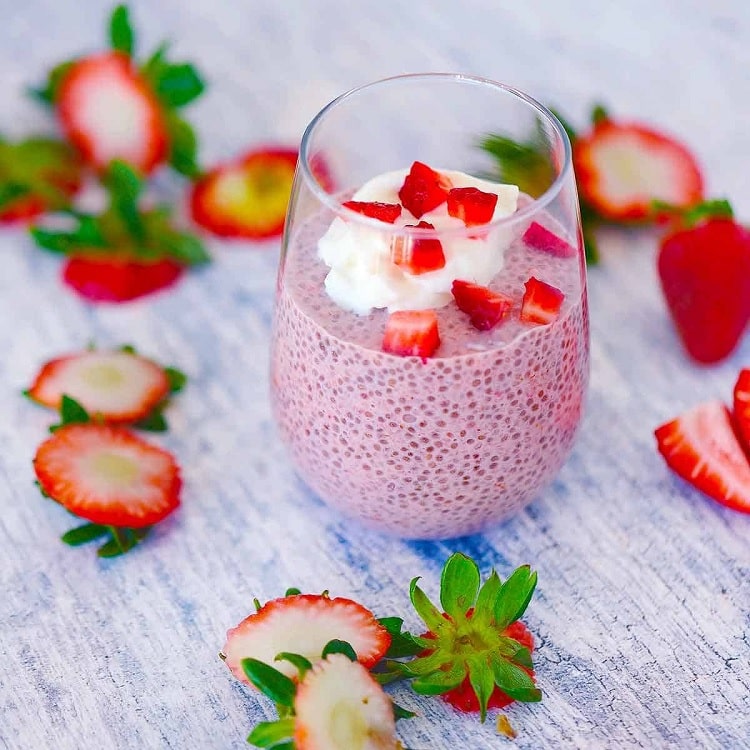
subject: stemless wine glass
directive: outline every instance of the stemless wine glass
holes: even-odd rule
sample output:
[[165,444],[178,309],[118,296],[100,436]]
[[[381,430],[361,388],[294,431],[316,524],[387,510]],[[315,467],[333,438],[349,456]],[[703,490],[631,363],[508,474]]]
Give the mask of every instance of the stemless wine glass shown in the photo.
[[[554,477],[569,454],[580,419],[588,377],[588,311],[578,203],[568,138],[557,119],[531,97],[499,83],[461,75],[423,74],[391,78],[357,88],[333,101],[317,115],[305,131],[286,226],[278,281],[272,344],[272,404],[280,433],[302,478],[324,501],[373,528],[407,538],[447,538],[479,531],[526,506]],[[458,218],[439,229],[390,224],[343,206],[350,199],[391,203],[399,201],[392,177],[360,188],[381,174],[408,169],[416,159],[442,173],[455,188],[469,184],[465,175],[501,175],[520,186],[516,211],[496,211],[488,225],[466,226]],[[401,356],[382,349],[390,312],[377,306],[385,298],[393,308],[434,308],[441,344],[431,356]],[[492,330],[478,330],[451,297],[451,274],[464,281],[477,282],[513,301],[511,311]],[[398,266],[392,248],[413,248],[427,240],[439,240],[447,260],[441,270],[417,274]],[[477,144],[490,133],[495,157]],[[527,144],[513,150],[511,142]]]

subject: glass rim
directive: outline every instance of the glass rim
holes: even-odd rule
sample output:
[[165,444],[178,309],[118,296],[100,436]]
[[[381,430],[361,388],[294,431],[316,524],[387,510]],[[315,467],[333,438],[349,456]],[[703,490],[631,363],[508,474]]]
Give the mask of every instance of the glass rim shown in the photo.
[[[440,73],[432,72],[403,74],[380,79],[352,88],[334,99],[321,109],[310,122],[304,132],[300,146],[300,171],[310,190],[323,205],[349,221],[390,234],[424,237],[476,234],[478,229],[485,231],[515,224],[545,208],[557,197],[572,171],[572,147],[565,128],[553,112],[532,97],[516,88],[487,78],[459,73]],[[511,214],[496,219],[479,227],[453,227],[440,230],[392,225],[369,217],[345,207],[342,202],[325,190],[314,175],[311,163],[310,145],[314,132],[322,120],[341,103],[366,90],[389,83],[420,79],[430,81],[458,81],[494,89],[512,96],[536,110],[539,116],[550,123],[563,147],[563,162],[558,174],[545,192]]]

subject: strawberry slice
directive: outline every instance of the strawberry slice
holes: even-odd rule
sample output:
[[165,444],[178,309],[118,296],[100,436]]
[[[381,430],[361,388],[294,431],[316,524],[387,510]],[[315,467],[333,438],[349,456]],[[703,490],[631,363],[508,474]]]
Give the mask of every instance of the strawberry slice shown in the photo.
[[343,640],[351,644],[360,662],[367,668],[374,666],[385,654],[390,645],[391,637],[368,609],[347,598],[330,598],[325,595],[298,594],[269,601],[237,626],[229,630],[223,652],[227,666],[239,680],[249,683],[240,663],[244,658],[252,658],[274,666],[289,677],[295,677],[298,671],[291,663],[284,661],[274,662],[275,657],[282,652],[296,653],[317,662],[325,646],[332,640]]
[[119,527],[142,528],[159,522],[178,506],[181,483],[178,466],[171,454],[146,442],[125,428],[91,422],[84,424],[70,424],[59,429],[38,448],[34,461],[34,469],[42,491],[69,511],[96,524]]
[[564,300],[564,295],[562,291],[532,276],[525,284],[525,292],[523,298],[520,319],[525,322],[540,324],[549,324],[557,318]]
[[116,255],[104,257],[95,254],[74,256],[67,260],[63,269],[63,281],[82,297],[93,302],[103,302],[120,303],[133,300],[171,286],[182,276],[184,269],[182,265],[171,259],[165,259],[149,262],[132,260],[125,256]]
[[418,356],[424,358],[432,356],[440,344],[437,315],[434,310],[423,310],[421,311],[398,311],[391,314],[388,319],[382,344],[383,351],[402,356]]
[[724,218],[712,218],[692,228],[678,230],[668,235],[661,241],[658,259],[658,270],[663,291],[672,317],[683,344],[689,355],[698,362],[707,364],[717,362],[728,356],[736,347],[750,320],[750,231],[732,220]]
[[735,385],[733,394],[734,418],[738,433],[744,444],[745,449],[750,455],[750,369],[742,369],[740,373]]
[[690,484],[723,505],[742,512],[750,513],[750,466],[734,432],[729,411],[721,402],[715,401],[699,405],[677,418],[657,428],[655,434],[659,451],[671,469]]
[[688,149],[672,138],[640,124],[615,122],[606,118],[596,123],[589,135],[577,137],[574,142],[573,157],[581,198],[602,216],[613,221],[645,220],[652,215],[652,202],[657,200],[684,207],[699,202],[703,195],[703,178],[698,164]]
[[448,193],[452,186],[450,179],[421,162],[415,160],[398,194],[399,198],[404,207],[417,218],[435,209],[447,200]]
[[498,194],[485,192],[473,187],[453,188],[448,192],[447,201],[447,209],[450,216],[461,219],[467,227],[485,224],[492,220],[498,199]]
[[471,324],[479,330],[488,330],[494,327],[509,314],[512,307],[512,299],[482,286],[461,280],[455,280],[452,285],[452,292],[458,308],[469,315]]
[[137,71],[128,56],[119,52],[110,52],[83,58],[73,63],[60,83],[57,99],[57,110],[62,127],[69,141],[77,147],[88,161],[99,169],[105,169],[113,159],[122,159],[146,174],[166,160],[169,151],[167,126],[162,107],[150,87]]
[[388,223],[393,224],[401,214],[403,207],[399,204],[395,204],[376,202],[347,201],[343,204],[346,208],[366,216]]
[[193,220],[205,229],[220,237],[258,240],[278,236],[282,233],[295,172],[298,154],[296,150],[284,148],[264,148],[249,152],[233,163],[217,166],[195,183],[190,202]]
[[[391,243],[391,261],[396,265],[411,274],[418,275],[443,268],[446,262],[442,244],[437,238],[428,238],[396,236]],[[409,227],[434,230],[434,225],[421,220],[417,225],[404,225]]]
[[105,352],[90,351],[53,359],[42,367],[28,393],[30,398],[42,405],[59,410],[63,395],[73,398],[92,416],[108,422],[123,423],[139,421],[149,415],[158,404],[166,398],[170,390],[170,383],[164,369],[154,362],[142,356],[122,351]]
[[306,674],[299,686],[294,702],[296,717],[294,723],[294,747],[298,750],[397,750],[402,746],[396,740],[393,703],[374,679],[362,665],[352,661],[344,654],[337,653],[316,664]]
[[542,251],[558,257],[574,257],[577,253],[576,249],[572,245],[562,238],[555,234],[538,222],[532,222],[522,237],[523,242],[528,246]]

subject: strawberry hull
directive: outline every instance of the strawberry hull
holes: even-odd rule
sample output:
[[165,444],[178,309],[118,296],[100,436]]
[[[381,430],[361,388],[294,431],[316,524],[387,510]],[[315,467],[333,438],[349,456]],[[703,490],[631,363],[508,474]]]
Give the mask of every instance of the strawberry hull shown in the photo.
[[[489,287],[514,299],[514,313],[491,331],[477,331],[453,302],[437,310],[440,345],[431,358],[395,356],[380,350],[388,313],[380,310],[361,317],[340,309],[326,295],[322,284],[327,269],[316,255],[316,242],[333,218],[324,214],[303,226],[291,237],[277,303],[272,352],[272,401],[279,430],[303,479],[325,501],[377,530],[408,538],[448,538],[476,532],[520,510],[552,480],[569,454],[581,415],[588,374],[588,323],[579,258],[560,258],[526,247],[519,237],[506,252],[505,266]],[[544,327],[519,321],[519,312],[526,279],[533,273],[566,293],[559,317]]]

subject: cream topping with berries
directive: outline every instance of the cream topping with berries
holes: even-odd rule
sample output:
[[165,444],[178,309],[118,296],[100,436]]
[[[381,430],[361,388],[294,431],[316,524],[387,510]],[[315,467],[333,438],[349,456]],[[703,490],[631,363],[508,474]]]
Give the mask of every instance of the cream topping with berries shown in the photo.
[[[466,227],[463,219],[449,213],[448,201],[444,200],[435,208],[416,217],[405,205],[393,224],[384,223],[382,231],[370,225],[337,217],[318,243],[318,255],[330,269],[325,281],[326,294],[340,307],[361,315],[369,314],[373,309],[416,310],[442,307],[452,300],[451,287],[455,278],[485,285],[502,269],[505,251],[513,239],[509,229],[500,227],[484,233],[479,222],[466,233],[451,233],[440,237],[441,230]],[[391,227],[414,226],[424,221],[435,227],[443,255],[436,263],[432,257],[434,270],[410,269],[408,263],[394,261],[394,243],[398,243],[403,235],[394,234]],[[452,188],[475,188],[483,193],[498,196],[490,221],[513,214],[517,209],[518,187],[490,182],[456,171],[440,170],[437,176]],[[361,187],[352,197],[352,201],[394,204],[409,203],[401,198],[410,170],[398,170],[377,176]],[[425,248],[417,246],[421,239],[415,234],[404,240],[414,255]]]

